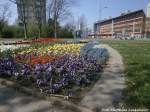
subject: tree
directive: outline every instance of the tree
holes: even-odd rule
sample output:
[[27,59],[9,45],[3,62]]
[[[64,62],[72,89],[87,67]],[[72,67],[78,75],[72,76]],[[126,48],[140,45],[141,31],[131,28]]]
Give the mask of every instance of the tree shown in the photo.
[[43,35],[41,36],[46,37],[53,37],[54,32],[52,27],[47,24],[42,27],[43,29]]
[[66,27],[62,27],[59,31],[59,36],[63,38],[73,38],[73,34],[72,30],[67,27],[69,26],[64,26]]
[[10,10],[9,9],[9,4],[0,4],[0,34],[1,34],[5,25],[6,23],[7,25],[7,21],[11,14]]
[[72,4],[73,4],[73,0],[50,0],[49,3],[49,7],[48,5],[49,11],[48,9],[49,13],[48,11],[49,17],[50,20],[52,18],[54,21],[54,30],[55,34],[54,35],[56,39],[57,35],[57,23],[65,18],[69,15],[71,14],[69,10]]
[[27,39],[27,24],[26,11],[26,7],[27,3],[26,5],[26,0],[8,0],[17,5],[19,14],[20,15],[19,18],[20,22],[21,20],[21,24],[23,24],[24,30],[24,38]]
[[[45,6],[45,1],[47,0],[38,0],[36,1],[37,3],[32,3],[32,9],[34,13],[35,21],[37,24],[39,31],[39,37],[41,37],[43,23],[45,22],[43,22],[43,18],[45,15],[46,11],[44,10],[46,10],[44,6]],[[31,1],[33,2],[33,0]]]
[[72,33],[73,37],[75,38],[76,27],[76,23],[74,17],[72,15],[69,20],[65,25],[65,28],[68,29],[69,32]]
[[43,9],[42,4],[42,0],[39,0],[39,4],[40,4],[38,8],[34,10],[36,10],[37,11],[37,15],[36,13],[35,17],[37,21],[39,32],[39,39],[41,37],[42,25],[42,15],[43,17],[42,12]]

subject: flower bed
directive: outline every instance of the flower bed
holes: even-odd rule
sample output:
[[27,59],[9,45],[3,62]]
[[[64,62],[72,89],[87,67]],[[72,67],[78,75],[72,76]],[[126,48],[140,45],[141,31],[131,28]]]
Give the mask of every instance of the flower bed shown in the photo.
[[32,54],[30,53],[37,55],[41,55],[39,54],[43,55],[46,54],[59,55],[70,54],[74,54],[79,55],[80,49],[83,45],[84,44],[56,44],[54,45],[48,45],[43,47],[43,46],[38,47],[40,46],[35,47],[37,48],[33,47],[32,47],[28,49],[17,53],[18,54]]
[[39,38],[37,39],[32,39],[26,40],[22,40],[15,42],[11,43],[13,42],[9,43],[3,43],[6,45],[14,45],[25,44],[29,44],[42,43],[52,43],[59,42],[63,42],[63,39],[59,38]]
[[34,87],[42,89],[43,92],[47,94],[61,94],[69,96],[71,96],[74,87],[85,87],[90,84],[96,80],[97,80],[98,75],[96,75],[97,72],[101,72],[102,68],[101,64],[97,62],[96,58],[90,58],[86,55],[82,55],[80,50],[84,49],[84,44],[56,44],[52,45],[48,45],[44,46],[43,45],[36,47],[33,46],[28,49],[20,50],[13,51],[12,53],[9,57],[1,58],[0,59],[0,76],[3,77],[14,77],[12,78],[18,81],[23,80],[30,80]]
[[83,57],[91,58],[97,61],[98,63],[103,64],[104,63],[105,65],[105,63],[109,57],[109,56],[108,52],[106,48],[103,48],[99,46],[101,44],[97,41],[94,41],[90,42],[81,48],[80,53],[80,55],[85,56]]
[[32,65],[33,64],[46,64],[44,63],[52,61],[66,54],[75,55],[79,56],[80,48],[84,45],[82,44],[56,44],[54,45],[48,45],[43,47],[43,46],[35,48],[33,47],[30,48],[22,51],[20,52],[16,52],[15,55],[15,59],[19,62],[27,63]]

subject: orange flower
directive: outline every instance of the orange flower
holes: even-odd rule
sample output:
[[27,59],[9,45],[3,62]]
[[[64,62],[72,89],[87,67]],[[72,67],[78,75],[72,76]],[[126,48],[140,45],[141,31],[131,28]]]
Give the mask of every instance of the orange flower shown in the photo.
[[56,60],[56,57],[47,55],[45,56],[39,55],[41,56],[35,57],[34,56],[26,62],[31,65],[39,64],[37,63],[45,64],[45,63],[53,61],[55,58]]

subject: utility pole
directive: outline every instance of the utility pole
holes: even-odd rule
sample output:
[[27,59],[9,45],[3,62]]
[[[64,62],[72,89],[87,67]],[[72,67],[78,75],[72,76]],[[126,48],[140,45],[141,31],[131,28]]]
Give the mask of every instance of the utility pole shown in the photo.
[[[101,0],[99,0],[99,19],[101,23],[102,17],[102,11],[107,8],[109,8],[107,6],[103,7],[102,6]],[[100,36],[101,32],[100,29],[101,31],[100,25],[101,27],[100,23],[97,28],[98,28],[98,30],[97,34],[99,34]],[[97,37],[98,37],[98,36],[97,35]]]
[[[99,20],[101,23],[101,13],[102,11],[101,10],[101,5],[102,7],[101,2],[101,0],[99,0]],[[101,25],[99,23],[97,29],[98,29],[97,33],[97,39],[99,36],[98,35],[100,35],[100,29]]]

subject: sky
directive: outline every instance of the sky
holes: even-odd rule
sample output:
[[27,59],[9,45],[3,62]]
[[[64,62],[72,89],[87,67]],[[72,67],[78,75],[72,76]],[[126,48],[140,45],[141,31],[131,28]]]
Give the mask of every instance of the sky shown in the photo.
[[[110,16],[113,17],[119,16],[122,12],[129,10],[134,11],[141,9],[143,9],[145,12],[146,14],[146,8],[149,1],[150,3],[150,0],[75,0],[78,2],[77,5],[73,6],[73,8],[71,8],[72,14],[76,20],[82,15],[84,15],[86,19],[88,28],[89,27],[92,28],[94,23],[95,22],[101,19],[101,20]],[[12,13],[11,17],[9,21],[10,24],[13,24],[17,18],[17,10],[15,5],[11,4],[10,3],[10,8]],[[0,4],[6,3],[8,1],[6,0],[0,0]],[[106,7],[108,8],[103,8]]]

